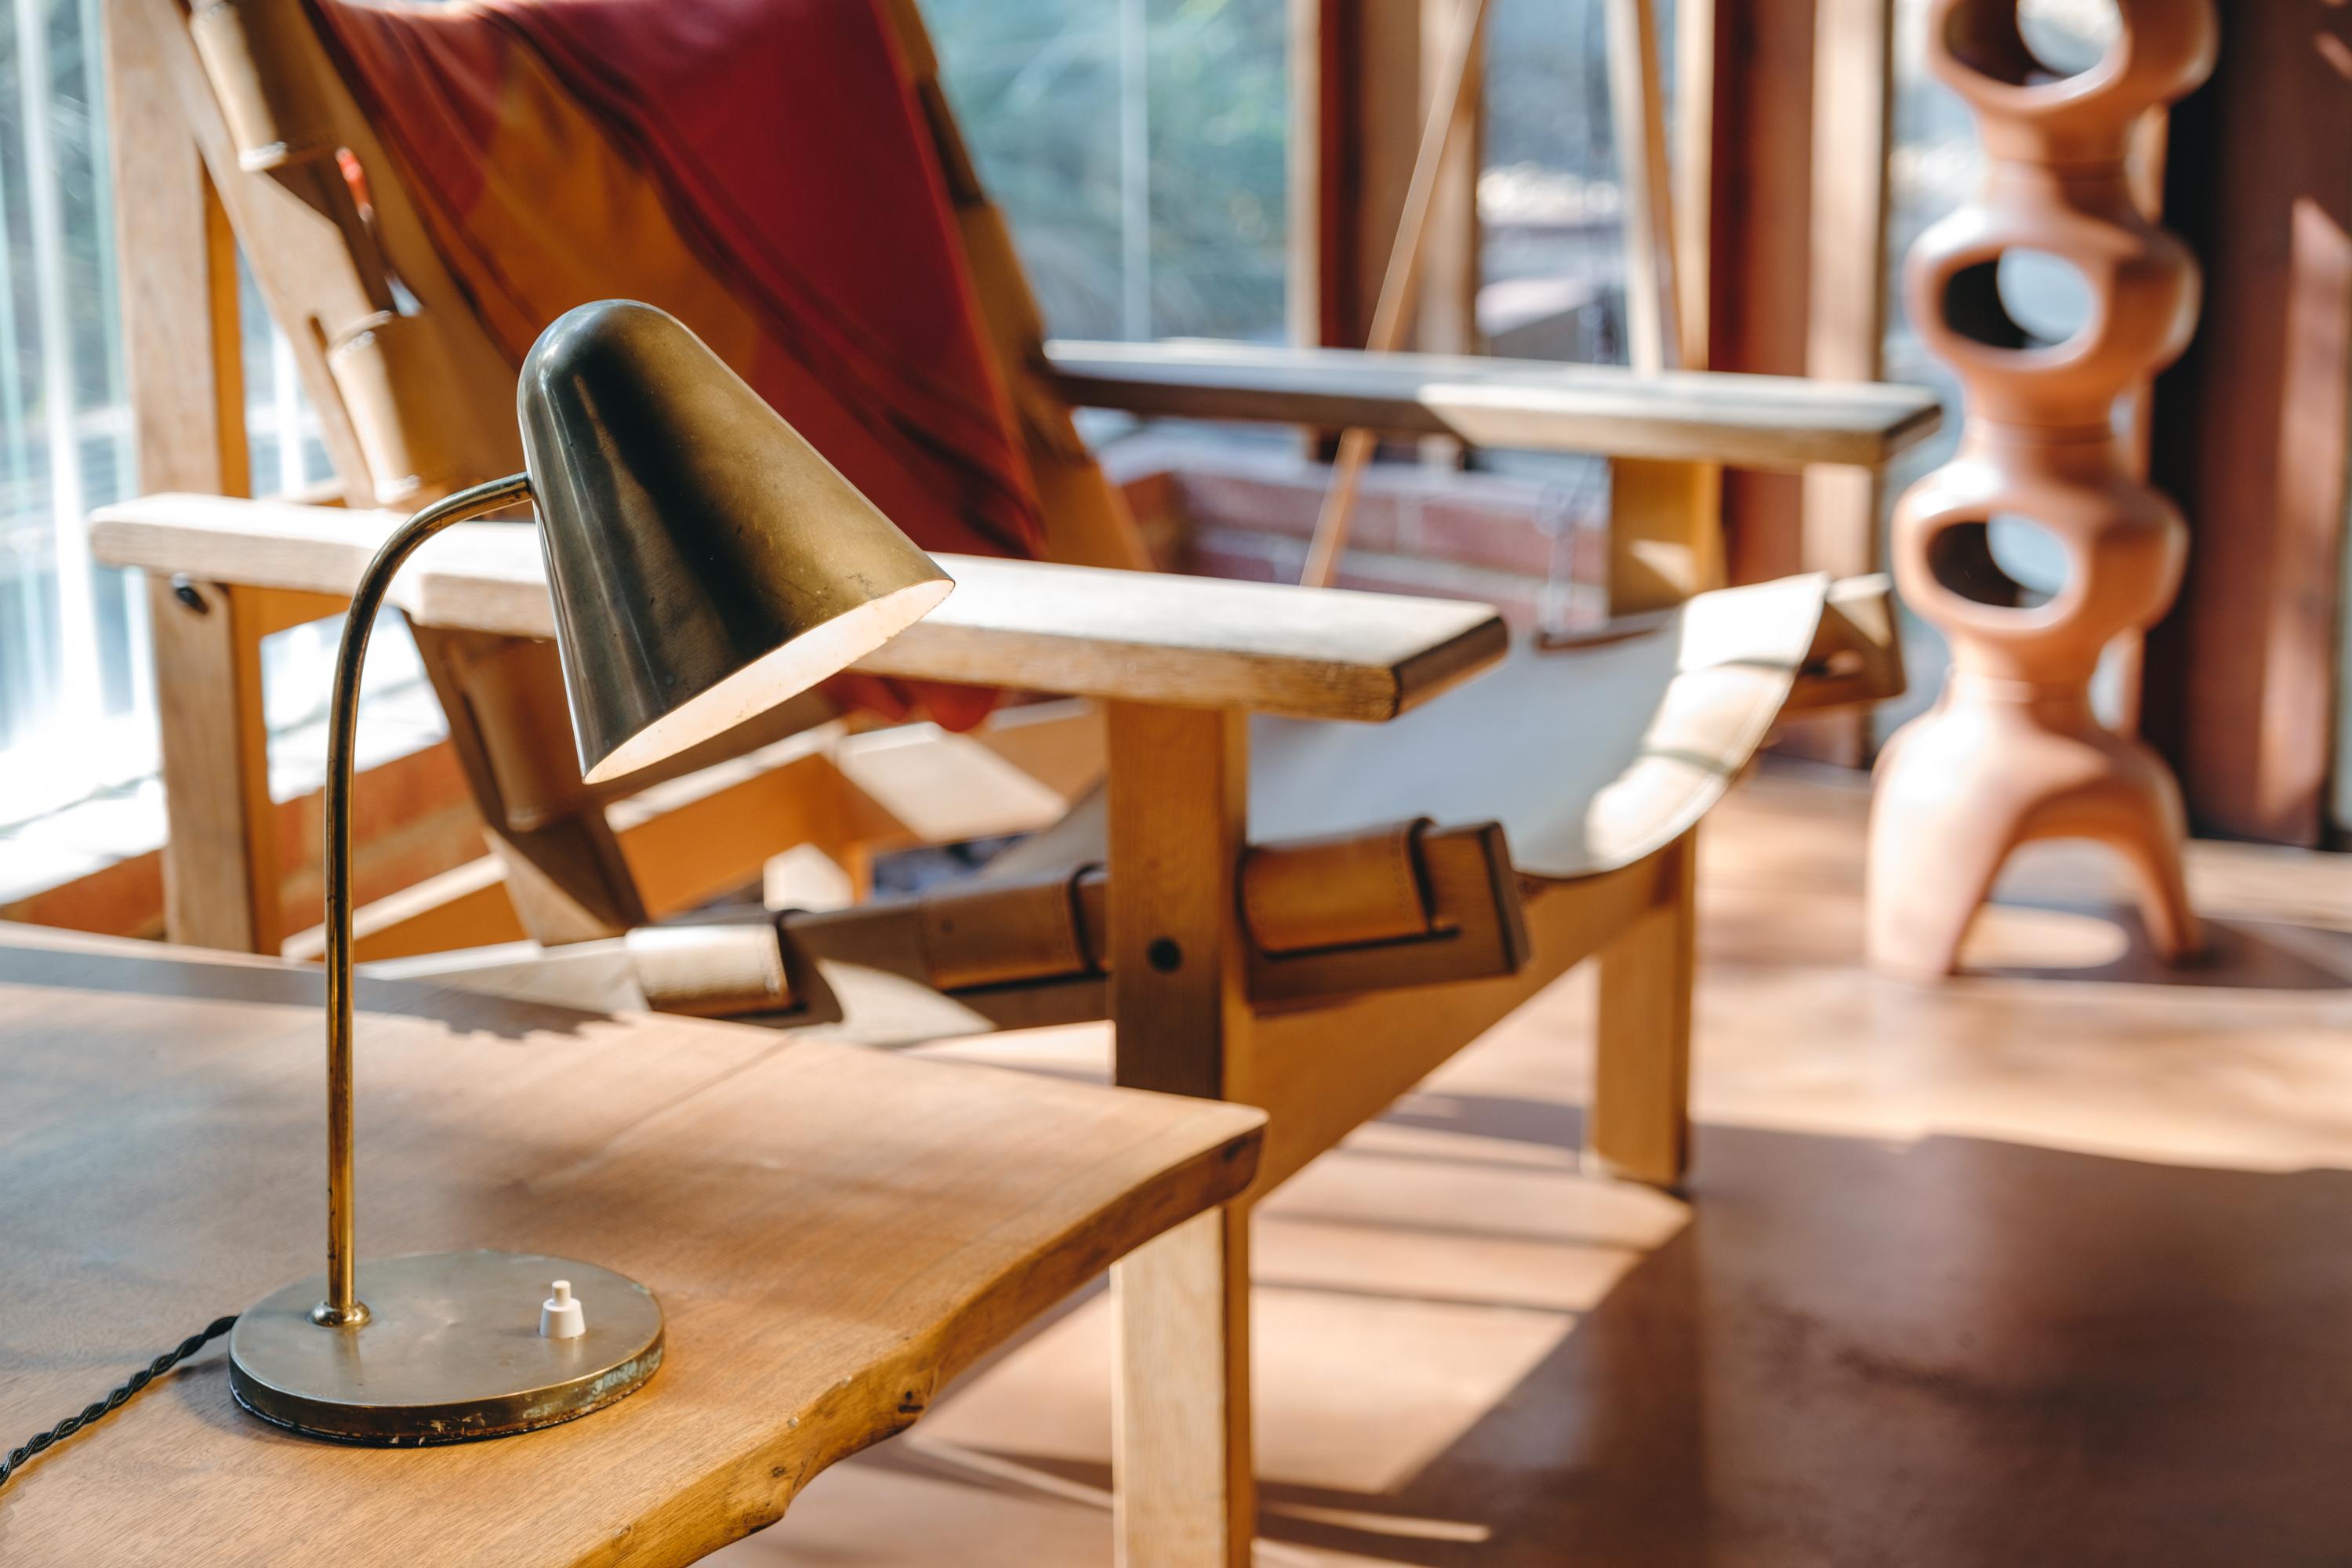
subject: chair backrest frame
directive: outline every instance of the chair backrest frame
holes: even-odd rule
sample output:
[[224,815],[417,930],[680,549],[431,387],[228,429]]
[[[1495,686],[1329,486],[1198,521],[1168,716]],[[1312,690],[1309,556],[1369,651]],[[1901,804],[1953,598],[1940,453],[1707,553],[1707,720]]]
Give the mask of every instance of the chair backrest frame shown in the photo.
[[[267,305],[290,341],[346,499],[353,504],[411,505],[521,466],[510,408],[513,373],[438,254],[415,201],[301,0],[217,0],[191,16],[179,0],[113,0],[145,27],[166,33],[159,41],[180,104]],[[1001,211],[989,200],[944,96],[937,56],[914,0],[879,0],[899,37],[901,57],[940,159],[996,371],[1004,378],[1047,521],[1047,554],[1071,563],[1144,568],[1150,561],[1124,504],[1076,434],[1069,407],[1040,373],[1044,326]],[[362,212],[340,163],[349,157],[363,171],[370,207]]]

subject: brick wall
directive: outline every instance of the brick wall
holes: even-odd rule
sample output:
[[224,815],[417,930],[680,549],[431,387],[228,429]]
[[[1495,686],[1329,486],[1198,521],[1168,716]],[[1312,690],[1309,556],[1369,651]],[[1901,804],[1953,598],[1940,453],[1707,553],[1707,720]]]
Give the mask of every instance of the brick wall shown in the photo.
[[[1538,625],[1549,589],[1551,619],[1596,620],[1601,613],[1605,550],[1605,482],[1600,463],[1565,467],[1557,482],[1385,459],[1373,465],[1365,477],[1338,584],[1344,587],[1472,599],[1496,604],[1517,626]],[[1146,433],[1113,443],[1102,452],[1106,466],[1126,488],[1157,558],[1168,569],[1245,580],[1295,582],[1299,578],[1330,471],[1285,443],[1230,442]]]

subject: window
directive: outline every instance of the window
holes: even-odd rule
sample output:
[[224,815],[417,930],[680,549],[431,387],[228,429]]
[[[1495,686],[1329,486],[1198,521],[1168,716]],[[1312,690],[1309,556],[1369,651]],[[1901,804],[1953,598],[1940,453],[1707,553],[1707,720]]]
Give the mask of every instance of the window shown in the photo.
[[[0,30],[0,832],[98,795],[121,795],[137,822],[114,824],[122,847],[161,838],[160,798],[152,787],[157,742],[143,584],[138,575],[95,567],[87,551],[87,512],[135,491],[135,449],[124,380],[98,0],[12,0],[11,25]],[[313,411],[299,391],[291,354],[248,279],[242,289],[248,428],[256,489],[265,494],[296,489],[331,474]],[[264,645],[265,691],[274,736],[310,731],[288,748],[280,794],[313,786],[323,763],[323,716],[339,622],[292,628]],[[370,693],[411,688],[422,698],[422,672],[404,630],[387,622],[367,671]],[[430,739],[413,721],[401,731],[410,746]]]
[[931,0],[924,6],[956,113],[993,199],[1005,210],[1050,331],[1060,336],[1126,339],[1205,336],[1277,342],[1285,332],[1287,85],[1286,0]]
[[[1623,226],[1608,79],[1607,17],[1602,0],[1493,0],[1486,45],[1484,158],[1477,190],[1482,277],[1476,309],[1479,338],[1497,356],[1601,363],[1625,363]],[[1670,30],[1662,35],[1662,49],[1671,58]]]

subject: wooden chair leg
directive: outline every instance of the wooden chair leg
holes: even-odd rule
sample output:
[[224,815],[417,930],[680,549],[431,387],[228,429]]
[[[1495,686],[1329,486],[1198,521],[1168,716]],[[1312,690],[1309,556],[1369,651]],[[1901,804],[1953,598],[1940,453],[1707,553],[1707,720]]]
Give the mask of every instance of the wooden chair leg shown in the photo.
[[[1250,1016],[1236,884],[1245,830],[1247,724],[1243,714],[1117,702],[1108,709],[1108,834],[1115,1077],[1121,1085],[1217,1099],[1246,1099]],[[1247,1210],[1237,1205],[1192,1219],[1115,1268],[1122,1337],[1114,1463],[1118,1560],[1124,1568],[1247,1568],[1256,1518],[1250,1442]]]
[[[452,743],[485,821],[486,838],[505,868],[507,890],[524,929],[533,940],[550,945],[615,936],[647,921],[646,909],[599,801],[579,781],[558,662],[552,645],[471,632],[415,627],[415,637],[425,666],[442,704]],[[518,804],[503,783],[493,744],[501,742],[522,760],[513,770],[532,793],[529,826],[516,824]]]
[[1657,900],[1601,952],[1595,1087],[1588,1130],[1588,1158],[1595,1167],[1611,1175],[1671,1188],[1681,1181],[1689,1161],[1688,1079],[1694,972],[1696,828],[1661,851]]
[[283,938],[279,873],[270,799],[260,666],[260,640],[268,628],[253,604],[239,591],[215,583],[182,584],[152,574],[148,581],[168,837],[163,858],[166,935],[173,942],[275,955]]

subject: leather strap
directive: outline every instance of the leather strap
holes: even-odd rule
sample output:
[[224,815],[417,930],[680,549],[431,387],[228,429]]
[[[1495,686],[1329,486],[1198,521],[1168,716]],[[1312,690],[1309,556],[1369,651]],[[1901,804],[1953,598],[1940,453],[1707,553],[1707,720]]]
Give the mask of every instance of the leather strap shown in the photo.
[[1241,879],[1245,924],[1260,952],[1279,954],[1419,937],[1431,931],[1432,917],[1419,851],[1420,835],[1432,825],[1425,817],[1349,834],[1253,847],[1246,855]]

